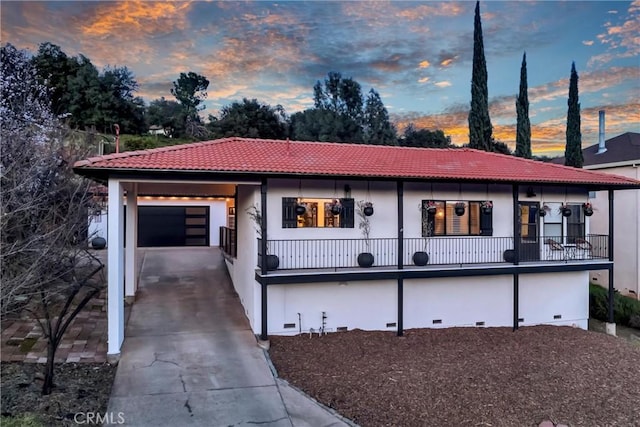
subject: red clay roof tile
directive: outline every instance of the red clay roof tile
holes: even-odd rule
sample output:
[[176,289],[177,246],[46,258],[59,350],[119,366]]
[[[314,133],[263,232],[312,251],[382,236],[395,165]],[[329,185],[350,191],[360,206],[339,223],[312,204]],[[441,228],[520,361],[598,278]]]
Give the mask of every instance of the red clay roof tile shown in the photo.
[[75,168],[79,173],[91,176],[91,171],[175,171],[230,172],[257,174],[261,173],[367,177],[474,180],[515,182],[564,183],[627,186],[640,186],[640,182],[633,179],[504,155],[469,149],[436,149],[337,143],[253,139],[243,138],[226,138],[217,140],[138,151],[120,153],[90,158],[76,163]]

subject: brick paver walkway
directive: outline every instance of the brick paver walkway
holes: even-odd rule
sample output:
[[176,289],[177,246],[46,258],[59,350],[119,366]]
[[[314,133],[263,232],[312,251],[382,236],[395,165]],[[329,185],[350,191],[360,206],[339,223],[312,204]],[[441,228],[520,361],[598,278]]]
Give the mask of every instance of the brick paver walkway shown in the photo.
[[[102,294],[101,297],[92,300],[83,311],[78,314],[67,330],[56,354],[55,362],[105,362],[107,349],[107,318],[105,298]],[[35,320],[22,319],[13,321],[2,322],[1,343],[1,361],[22,361],[32,363],[46,363],[46,343],[39,325]]]

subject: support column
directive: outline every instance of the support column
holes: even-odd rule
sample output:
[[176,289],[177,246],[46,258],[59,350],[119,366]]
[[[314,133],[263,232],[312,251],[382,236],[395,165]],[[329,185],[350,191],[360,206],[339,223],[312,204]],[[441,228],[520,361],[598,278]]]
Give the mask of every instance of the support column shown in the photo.
[[127,200],[126,219],[126,234],[125,238],[126,242],[125,255],[125,297],[134,301],[137,290],[137,279],[136,275],[137,265],[137,228],[138,222],[137,187],[137,183],[132,183],[130,187],[127,191],[126,202]]
[[[262,276],[267,273],[267,191],[267,180],[263,179],[260,187],[261,193],[261,214],[262,220],[260,225],[261,231],[261,262],[260,267]],[[261,332],[260,339],[264,341],[268,341],[268,316],[267,284],[262,282],[261,287]]]
[[613,263],[614,259],[614,195],[613,190],[608,190],[609,213],[608,246],[609,259],[612,263],[609,268],[608,273],[609,273],[608,304],[608,311],[607,322],[605,326],[607,334],[615,336],[616,334],[616,325],[614,319],[614,294],[614,267]]
[[515,273],[513,276],[513,331],[517,330],[519,326],[519,274]]
[[109,178],[108,185],[108,309],[108,346],[107,355],[117,360],[119,356],[124,335],[124,222],[123,187],[119,180]]
[[521,241],[520,238],[521,230],[520,223],[521,219],[520,217],[519,194],[519,187],[517,184],[513,184],[512,189],[513,211],[513,229],[514,255],[514,259],[513,264],[518,266],[520,258],[520,245]]
[[[399,181],[397,184],[397,213],[398,217],[397,221],[398,249],[397,267],[399,271],[403,269],[404,254],[403,227],[403,209],[404,205],[403,196],[403,182]],[[403,278],[399,273],[397,285],[397,336],[403,336]]]
[[[512,189],[513,213],[513,237],[514,248],[513,250],[514,256],[513,265],[519,265],[520,256],[521,232],[521,214],[519,202],[519,184],[513,184]],[[514,272],[513,277],[513,325],[512,330],[514,331],[518,329],[519,323],[518,321],[519,317],[519,274]]]

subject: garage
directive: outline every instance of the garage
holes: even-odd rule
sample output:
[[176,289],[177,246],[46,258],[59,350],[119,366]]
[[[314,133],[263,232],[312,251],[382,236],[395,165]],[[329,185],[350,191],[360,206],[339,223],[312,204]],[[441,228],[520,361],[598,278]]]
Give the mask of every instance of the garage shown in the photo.
[[209,206],[138,206],[138,247],[165,247],[188,246],[210,246],[209,238],[210,210]]

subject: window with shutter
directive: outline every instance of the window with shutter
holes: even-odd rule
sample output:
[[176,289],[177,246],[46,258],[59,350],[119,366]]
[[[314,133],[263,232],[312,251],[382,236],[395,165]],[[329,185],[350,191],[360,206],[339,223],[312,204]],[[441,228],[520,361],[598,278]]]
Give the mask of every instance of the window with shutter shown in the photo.
[[493,227],[492,212],[484,212],[480,209],[480,235],[485,236],[493,236]]
[[[338,199],[302,198],[294,198],[286,197],[282,199],[282,227],[285,228],[354,228],[354,199],[340,199],[338,204]],[[296,215],[296,207],[299,205],[305,205],[305,212],[301,215]],[[338,205],[340,213],[335,215],[331,209]]]
[[297,203],[297,198],[282,198],[282,228],[297,228],[297,217],[295,212],[295,208]]
[[341,228],[354,228],[355,203],[353,198],[342,198],[341,201],[342,207],[342,211],[340,215],[340,224]]

